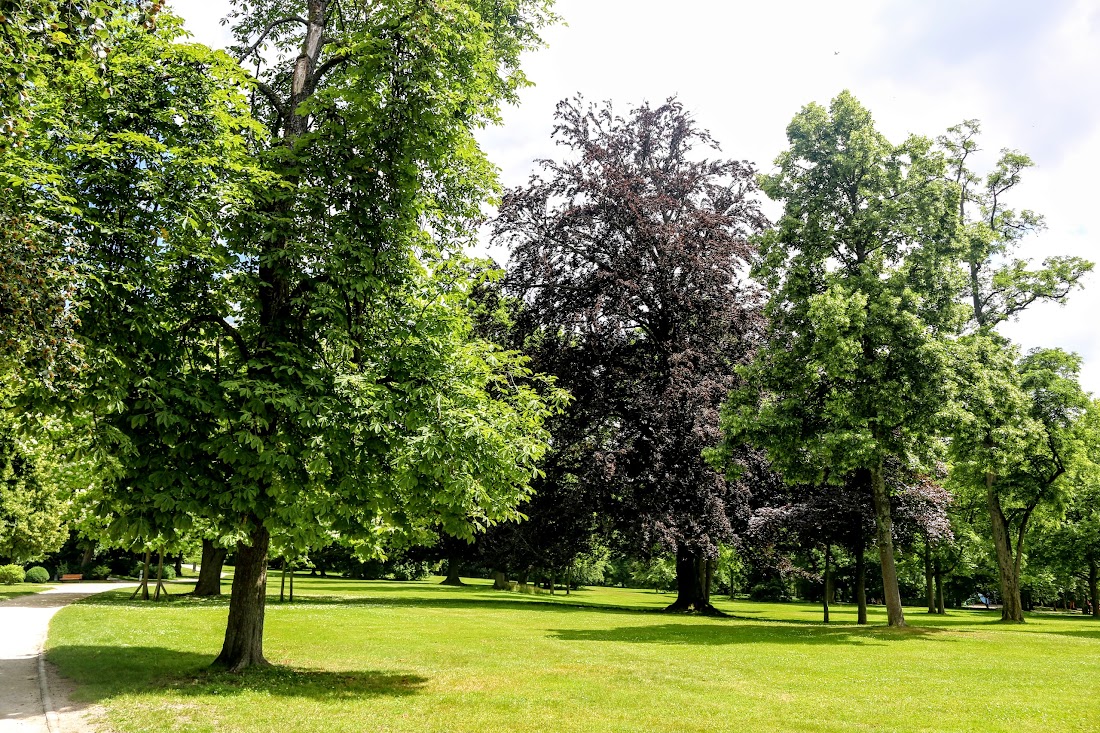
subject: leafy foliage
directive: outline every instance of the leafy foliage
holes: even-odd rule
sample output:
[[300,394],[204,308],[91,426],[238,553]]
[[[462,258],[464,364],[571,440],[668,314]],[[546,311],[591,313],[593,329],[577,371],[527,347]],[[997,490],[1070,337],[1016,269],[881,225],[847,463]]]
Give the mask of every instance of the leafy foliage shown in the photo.
[[524,303],[516,316],[516,328],[539,368],[556,375],[575,397],[568,414],[554,424],[555,450],[547,464],[545,485],[576,483],[580,504],[606,508],[623,537],[646,552],[658,545],[715,559],[719,542],[732,536],[731,516],[741,511],[740,493],[702,460],[701,450],[717,441],[717,407],[733,383],[733,368],[748,356],[757,330],[758,293],[743,277],[753,250],[747,239],[765,223],[754,197],[753,170],[743,162],[701,157],[718,147],[675,99],[659,106],[643,105],[620,117],[608,106],[591,106],[578,99],[559,103],[554,138],[570,152],[562,161],[542,161],[543,174],[532,177],[529,186],[507,192],[494,227],[494,241],[512,249],[507,290]]

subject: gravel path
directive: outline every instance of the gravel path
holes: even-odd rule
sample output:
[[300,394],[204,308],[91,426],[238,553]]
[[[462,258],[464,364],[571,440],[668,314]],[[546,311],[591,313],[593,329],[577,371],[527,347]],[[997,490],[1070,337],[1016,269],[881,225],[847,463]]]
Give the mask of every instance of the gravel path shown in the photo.
[[80,712],[68,706],[58,685],[51,684],[41,657],[50,619],[62,607],[90,595],[127,586],[120,583],[73,583],[52,588],[38,593],[0,601],[0,733],[51,733],[78,732],[86,730]]

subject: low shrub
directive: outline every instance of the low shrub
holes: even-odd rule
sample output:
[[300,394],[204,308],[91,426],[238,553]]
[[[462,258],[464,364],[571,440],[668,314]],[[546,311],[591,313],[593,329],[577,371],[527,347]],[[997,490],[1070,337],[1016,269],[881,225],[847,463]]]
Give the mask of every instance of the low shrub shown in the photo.
[[34,566],[27,570],[25,574],[25,582],[39,584],[48,582],[50,579],[50,572],[41,566]]
[[[169,580],[174,580],[176,576],[173,566],[166,564],[162,567],[161,578],[166,581]],[[149,580],[156,580],[157,576],[157,567],[155,563],[150,563],[149,570]],[[137,574],[139,577],[141,573],[140,565]]]
[[83,574],[85,579],[98,580],[106,580],[110,576],[111,570],[109,566],[105,565],[98,565],[91,568],[85,573]]
[[18,565],[11,564],[11,565],[0,566],[0,584],[9,585],[13,585],[24,582],[25,577],[25,573],[22,567]]

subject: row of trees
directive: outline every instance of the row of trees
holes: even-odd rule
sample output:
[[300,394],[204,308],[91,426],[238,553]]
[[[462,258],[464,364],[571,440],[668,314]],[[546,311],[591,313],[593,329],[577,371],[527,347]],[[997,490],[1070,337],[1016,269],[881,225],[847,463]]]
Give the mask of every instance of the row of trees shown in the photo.
[[[496,568],[565,570],[600,546],[641,559],[674,554],[678,610],[708,611],[719,559],[733,547],[787,570],[795,553],[821,547],[827,582],[835,551],[853,556],[861,589],[863,548],[874,536],[891,624],[903,624],[894,545],[926,546],[930,568],[951,552],[950,498],[981,497],[988,511],[1008,620],[1022,620],[1020,585],[1028,530],[1036,520],[1054,526],[1042,551],[1066,557],[1089,545],[1097,420],[1076,380],[1078,358],[1052,349],[1021,356],[994,329],[1035,301],[1064,299],[1092,265],[1054,257],[1037,270],[1011,258],[1012,248],[1042,220],[1004,205],[1030,160],[1010,151],[985,178],[970,170],[978,126],[967,122],[936,141],[915,137],[895,146],[875,131],[869,114],[846,92],[827,109],[810,104],[792,122],[776,174],[759,178],[748,163],[720,158],[716,144],[675,101],[622,115],[577,99],[559,105],[555,136],[571,153],[501,199],[492,237],[513,254],[506,274],[464,256],[498,184],[474,137],[527,82],[517,63],[553,16],[547,0],[392,0],[364,5],[331,0],[236,2],[229,19],[237,38],[229,53],[186,42],[179,21],[150,0],[10,0],[3,5],[2,99],[0,338],[11,434],[36,435],[0,443],[11,496],[33,496],[32,457],[72,496],[70,521],[87,537],[147,553],[203,542],[204,569],[213,572],[231,548],[236,568],[221,665],[234,670],[264,663],[262,636],[268,557],[294,562],[336,541],[365,557],[446,538],[481,541],[484,558]],[[775,226],[760,213],[761,191],[785,206]],[[57,516],[43,499],[37,516]]]
[[[809,104],[793,119],[775,174],[757,177],[745,163],[703,157],[717,147],[676,101],[615,116],[611,109],[568,100],[559,106],[555,136],[571,156],[548,162],[528,186],[506,194],[493,233],[513,253],[504,290],[517,311],[508,334],[576,398],[553,426],[554,445],[529,524],[496,530],[514,568],[542,563],[561,568],[595,542],[617,544],[637,555],[668,549],[676,554],[679,598],[670,608],[713,612],[708,595],[719,545],[739,542],[768,557],[809,547],[844,548],[860,562],[870,537],[878,549],[883,596],[891,625],[904,625],[894,546],[925,547],[930,587],[939,555],[955,546],[949,506],[982,500],[996,558],[1004,620],[1022,621],[1021,581],[1028,529],[1037,512],[1053,523],[1094,487],[1098,440],[1093,406],[1078,382],[1079,358],[1055,348],[1021,354],[994,329],[1036,301],[1065,299],[1093,265],[1080,259],[1051,257],[1035,268],[1012,255],[1023,236],[1042,227],[1039,215],[1006,204],[1031,160],[1006,150],[985,177],[972,170],[979,124],[969,120],[935,140],[913,136],[896,146],[876,131],[869,113],[847,92],[826,108]],[[776,225],[768,227],[757,207],[755,182],[785,209]]]

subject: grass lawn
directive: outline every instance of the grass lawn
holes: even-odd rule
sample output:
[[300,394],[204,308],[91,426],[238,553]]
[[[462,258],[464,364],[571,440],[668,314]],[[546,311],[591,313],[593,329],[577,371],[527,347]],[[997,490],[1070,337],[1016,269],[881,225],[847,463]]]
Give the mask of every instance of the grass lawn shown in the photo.
[[0,585],[0,601],[21,596],[32,594],[54,586],[51,584],[42,584],[21,583],[12,585]]
[[[993,612],[954,611],[941,618],[908,608],[909,630],[885,629],[885,610],[871,608],[872,627],[856,627],[854,607],[833,607],[833,624],[821,625],[819,608],[808,604],[718,603],[734,617],[719,619],[654,614],[672,597],[643,591],[595,589],[550,597],[491,591],[484,583],[462,589],[419,583],[370,582],[298,578],[295,604],[269,603],[265,652],[276,667],[235,676],[206,671],[221,642],[228,603],[177,598],[162,604],[128,602],[128,590],[97,597],[62,610],[52,622],[47,657],[78,685],[77,699],[105,705],[107,724],[121,732],[186,731],[250,732],[429,731],[910,731],[1091,731],[1100,727],[1100,624],[1085,616],[1035,615],[1023,626],[1002,626]],[[277,596],[278,575],[268,583]]]

